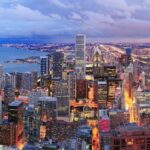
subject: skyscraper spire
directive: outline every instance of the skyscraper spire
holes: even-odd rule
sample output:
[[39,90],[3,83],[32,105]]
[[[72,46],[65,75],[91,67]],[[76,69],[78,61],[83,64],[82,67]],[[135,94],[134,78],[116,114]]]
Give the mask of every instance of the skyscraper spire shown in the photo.
[[93,64],[93,73],[95,78],[99,78],[102,77],[103,73],[103,61],[102,54],[101,50],[97,47],[94,48]]

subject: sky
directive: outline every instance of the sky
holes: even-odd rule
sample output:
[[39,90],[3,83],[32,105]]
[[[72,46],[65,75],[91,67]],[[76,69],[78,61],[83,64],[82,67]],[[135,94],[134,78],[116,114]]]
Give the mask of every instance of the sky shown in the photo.
[[64,40],[68,41],[74,39],[75,35],[79,33],[86,34],[87,38],[92,41],[146,41],[150,41],[150,0],[0,0],[0,38],[21,38],[52,39],[57,42],[57,40]]

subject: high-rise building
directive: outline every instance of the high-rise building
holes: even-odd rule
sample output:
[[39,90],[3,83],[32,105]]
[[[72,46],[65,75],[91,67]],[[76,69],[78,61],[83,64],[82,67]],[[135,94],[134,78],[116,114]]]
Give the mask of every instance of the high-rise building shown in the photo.
[[130,116],[129,112],[123,110],[117,109],[110,109],[109,111],[110,125],[110,129],[114,129],[121,125],[126,124],[129,122]]
[[93,68],[94,78],[97,78],[95,79],[102,77],[103,75],[103,61],[102,54],[101,50],[97,47],[94,49],[93,62]]
[[133,83],[134,79],[133,72],[133,65],[131,62],[125,70],[125,80],[124,80],[126,88],[125,86],[125,88],[127,91],[130,98],[133,98]]
[[29,103],[30,105],[34,105],[35,107],[38,106],[38,101],[39,97],[48,96],[47,91],[43,89],[35,90],[35,89],[31,91],[30,92],[28,98],[29,96]]
[[103,76],[106,78],[116,78],[117,74],[116,70],[116,66],[109,65],[105,65],[104,68],[104,72]]
[[110,138],[111,150],[150,150],[150,128],[148,127],[140,127],[133,124],[130,124],[122,126],[118,127],[114,132],[113,131]]
[[76,53],[76,66],[75,64],[76,68],[75,66],[76,70],[77,78],[84,78],[85,76],[85,60],[86,62],[85,57],[86,42],[86,41],[85,37],[86,39],[85,35],[79,34],[76,36],[76,49],[75,47],[76,51],[75,49]]
[[107,104],[108,96],[107,86],[107,82],[105,81],[98,81],[97,86],[97,92],[98,106],[99,108],[103,108],[104,107],[105,108]]
[[149,125],[150,123],[150,91],[148,90],[142,90],[139,86],[137,90],[135,93],[135,98],[137,106],[137,108],[138,120],[140,125]]
[[92,102],[93,101],[95,101],[94,95],[95,93],[95,82],[93,80],[89,80],[88,82],[87,80],[87,90],[86,95],[87,93],[87,99]]
[[15,125],[12,123],[7,122],[3,121],[1,122],[0,123],[0,145],[11,146],[15,145],[16,144],[15,133]]
[[64,54],[61,52],[54,52],[52,55],[53,65],[52,66],[53,74],[53,78],[57,78],[62,79],[63,66],[64,58]]
[[50,61],[49,63],[49,57],[47,56],[43,56],[45,57],[41,57],[41,75],[48,75],[49,73],[49,67],[50,63],[49,65]]
[[6,85],[4,89],[4,102],[6,105],[7,107],[9,103],[13,101],[15,96],[14,93],[14,87],[13,89],[12,85]]
[[38,110],[33,107],[33,105],[28,105],[30,106],[26,107],[24,114],[24,128],[25,136],[28,136],[29,134],[29,139],[31,139],[36,140],[39,136],[40,118],[39,120],[39,117]]
[[86,63],[86,75],[93,75],[93,64],[92,63],[88,63],[87,65]]
[[83,79],[77,79],[76,82],[76,99],[79,100],[83,100],[84,99],[85,101],[87,94],[87,80]]
[[37,83],[38,73],[34,71],[32,71],[31,74],[31,89],[35,89],[37,87]]
[[31,90],[31,72],[24,72],[26,73],[22,73],[22,86],[21,84],[22,89],[29,90]]
[[126,47],[128,48],[125,48],[126,52],[126,68],[131,62],[132,64],[132,55],[131,57],[132,49],[130,47]]
[[142,88],[145,88],[146,82],[145,76],[145,72],[143,70],[141,77],[142,75]]
[[7,85],[12,85],[14,89],[16,84],[15,73],[8,73],[4,75],[4,87]]
[[115,102],[115,96],[116,90],[119,85],[121,81],[122,80],[118,79],[113,78],[111,79],[110,79],[107,81],[108,85],[108,103],[109,101],[112,107],[114,100]]
[[23,103],[20,101],[16,100],[16,101],[11,102],[8,107],[8,120],[10,123],[14,123],[15,127],[16,125],[15,134],[15,138],[17,143],[21,141],[23,137],[24,126],[23,123],[23,114],[24,112],[23,107]]
[[41,121],[46,122],[49,120],[52,120],[56,118],[57,116],[57,98],[55,97],[40,97],[38,102],[38,106],[41,119]]
[[22,83],[22,73],[18,72],[16,72],[16,87],[15,85],[16,89],[21,89]]
[[76,97],[76,74],[74,73],[70,73],[68,76],[68,84],[69,96],[71,100],[75,99]]
[[55,82],[55,85],[56,87],[54,96],[57,98],[57,107],[58,117],[69,117],[69,96],[68,85],[67,81],[62,81],[64,80]]
[[2,96],[0,94],[0,120],[1,122],[3,118],[2,115]]
[[3,75],[3,67],[0,63],[0,79],[2,79]]

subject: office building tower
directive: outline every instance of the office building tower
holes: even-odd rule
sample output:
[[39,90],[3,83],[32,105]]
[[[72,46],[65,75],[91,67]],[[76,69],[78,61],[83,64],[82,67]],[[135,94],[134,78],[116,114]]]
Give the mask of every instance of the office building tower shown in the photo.
[[14,91],[14,89],[12,85],[6,85],[4,88],[4,102],[6,105],[7,107],[9,103],[13,101],[15,96]]
[[3,65],[0,64],[0,79],[2,79],[3,75]]
[[125,84],[125,88],[128,94],[129,98],[133,98],[133,83],[134,79],[133,72],[133,65],[131,62],[125,70],[125,81],[124,79]]
[[54,140],[61,142],[65,140],[63,139],[70,139],[70,137],[74,137],[76,134],[76,132],[80,125],[84,124],[80,122],[67,122],[63,120],[56,120],[54,121],[49,121],[47,124],[46,134],[47,136],[48,137],[53,140]]
[[52,120],[57,118],[57,98],[55,97],[40,97],[38,102],[38,106],[41,119],[42,122],[47,122],[48,120]]
[[116,78],[117,76],[116,66],[109,65],[105,65],[104,67],[104,71],[103,76],[106,78]]
[[23,103],[20,101],[17,100],[12,102],[8,105],[8,120],[9,122],[14,124],[16,126],[15,133],[15,139],[17,143],[21,141],[23,137],[24,126],[23,123],[23,112],[24,114]]
[[53,78],[63,79],[62,78],[63,67],[64,59],[64,54],[61,52],[54,52],[52,55],[53,65],[52,66]]
[[94,78],[97,79],[102,77],[103,75],[103,61],[102,54],[101,50],[97,47],[94,49],[93,62],[93,70]]
[[85,35],[79,34],[76,36],[76,46],[75,44],[76,48],[75,46],[76,55],[75,66],[76,70],[77,78],[84,78],[85,76],[85,60],[86,62],[85,58],[86,44],[86,42]]
[[37,86],[38,73],[34,71],[32,71],[31,74],[31,89],[35,89]]
[[122,54],[119,59],[119,63],[123,66],[125,66],[126,62],[126,55],[124,54]]
[[128,48],[125,48],[126,54],[126,61],[125,66],[127,67],[131,62],[132,64],[132,54],[131,56],[132,52],[132,49],[130,47],[126,47]]
[[133,68],[134,80],[136,83],[139,81],[139,74],[141,71],[141,69],[139,67],[140,65],[138,60],[135,60],[133,64]]
[[100,108],[106,108],[108,98],[107,83],[106,81],[98,81],[97,84],[97,92],[98,106]]
[[85,100],[87,95],[87,80],[83,79],[77,79],[76,82],[76,99],[79,100]]
[[2,121],[1,123],[0,121],[0,145],[11,146],[15,145],[16,143],[15,134],[15,130],[16,128],[14,124],[12,123],[10,123],[6,121]]
[[22,73],[22,86],[21,84],[22,89],[29,90],[31,90],[31,72],[24,72],[26,73]]
[[0,89],[3,89],[4,85],[3,82],[4,84],[3,79],[2,77],[0,80]]
[[30,105],[26,107],[24,114],[24,126],[25,136],[28,136],[29,134],[29,139],[31,139],[35,140],[39,137],[39,133],[40,121],[38,111],[33,105]]
[[32,89],[34,90],[30,91],[28,98],[29,96],[29,103],[30,105],[34,105],[36,108],[38,105],[38,101],[39,97],[48,96],[47,91],[43,89],[36,89],[38,90]]
[[0,94],[0,121],[2,121],[3,117],[2,112],[3,114],[2,107],[2,96]]
[[14,89],[16,84],[15,73],[8,73],[4,75],[4,86],[7,85],[12,85]]
[[69,117],[69,94],[68,85],[67,81],[56,81],[55,84],[56,87],[54,96],[57,98],[57,107],[58,117]]
[[115,95],[117,87],[121,84],[121,80],[120,79],[112,78],[113,79],[109,79],[107,80],[108,88],[108,102],[109,102],[111,106],[112,108],[112,106],[115,101]]
[[15,77],[16,75],[16,80],[15,78],[16,82],[16,86],[15,84],[16,89],[21,89],[22,83],[22,73],[18,72],[17,71]]
[[92,102],[93,101],[95,100],[94,96],[95,92],[95,82],[93,80],[89,80],[88,82],[87,80],[87,94],[86,92],[87,96],[86,96],[88,100]]
[[114,129],[121,125],[129,123],[130,119],[130,115],[128,111],[126,111],[118,109],[110,109],[109,111],[110,125],[110,129]]
[[150,150],[150,131],[149,127],[145,127],[141,126],[142,127],[137,126],[134,124],[129,124],[127,125],[121,126],[114,130],[115,131],[111,133],[110,142],[111,145],[110,146],[112,150]]
[[93,75],[93,64],[92,63],[88,63],[87,65],[86,63],[86,75]]
[[48,75],[49,73],[49,67],[50,63],[49,58],[48,56],[43,56],[45,57],[41,57],[41,75]]
[[74,100],[76,97],[76,74],[74,73],[70,73],[68,76],[68,84],[69,96],[71,100]]
[[140,86],[139,86],[136,92],[135,93],[135,97],[137,109],[137,115],[138,123],[141,125],[149,125],[150,123],[150,90],[142,90]]
[[145,76],[145,72],[143,71],[141,76],[142,78],[141,82],[142,80],[142,88],[145,88],[146,81]]

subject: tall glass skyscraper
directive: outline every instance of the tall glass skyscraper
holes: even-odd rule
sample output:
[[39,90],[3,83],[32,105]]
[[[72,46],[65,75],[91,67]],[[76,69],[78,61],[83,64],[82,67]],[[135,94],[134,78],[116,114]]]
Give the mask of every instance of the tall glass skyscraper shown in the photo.
[[79,34],[76,36],[76,68],[77,78],[84,78],[85,74],[85,57],[86,43],[86,39],[85,35]]
[[48,56],[43,56],[45,57],[41,57],[41,75],[48,75],[49,73],[49,60]]

